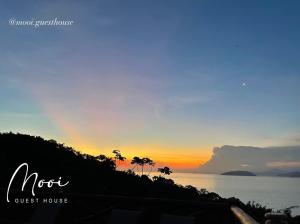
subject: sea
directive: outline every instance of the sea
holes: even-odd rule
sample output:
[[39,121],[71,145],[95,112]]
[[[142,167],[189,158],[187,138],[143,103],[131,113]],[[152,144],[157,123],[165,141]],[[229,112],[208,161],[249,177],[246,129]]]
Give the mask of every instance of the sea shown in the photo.
[[[188,173],[173,173],[169,176],[178,184],[185,185],[191,185],[199,189],[205,189],[211,192],[214,192],[225,198],[234,197],[239,198],[242,202],[246,203],[249,201],[253,201],[272,209],[278,210],[293,206],[300,206],[300,178],[282,177],[256,176],[229,176],[208,174]],[[292,216],[300,215],[300,208],[292,209]]]

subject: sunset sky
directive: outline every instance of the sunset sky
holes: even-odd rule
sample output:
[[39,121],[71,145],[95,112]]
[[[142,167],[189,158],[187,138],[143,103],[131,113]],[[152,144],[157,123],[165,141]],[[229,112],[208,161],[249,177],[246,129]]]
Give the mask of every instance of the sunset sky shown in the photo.
[[[165,164],[175,168],[191,168],[199,166],[210,158],[213,147],[225,145],[275,146],[300,144],[300,13],[300,1],[226,1],[204,0],[184,1],[180,0],[150,1],[143,0],[81,1],[8,1],[0,0],[0,132],[10,131],[42,136],[47,139],[53,139],[74,147],[78,150],[96,155],[102,153],[108,154],[114,149],[118,149],[129,158],[133,156],[148,156],[160,164]],[[46,27],[12,26],[7,22],[12,18],[19,20],[51,20],[56,18],[62,20],[74,20],[74,25],[67,27]]]

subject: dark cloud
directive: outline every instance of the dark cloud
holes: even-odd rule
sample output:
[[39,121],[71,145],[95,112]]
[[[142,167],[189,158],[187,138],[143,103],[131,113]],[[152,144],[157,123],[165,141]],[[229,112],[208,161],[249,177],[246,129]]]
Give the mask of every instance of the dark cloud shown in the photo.
[[274,169],[285,170],[300,170],[300,146],[272,147],[268,147],[264,148],[260,147],[242,146],[232,146],[226,145],[221,147],[217,147],[213,149],[213,155],[211,159],[205,164],[198,168],[200,172],[211,173],[220,173],[225,172],[231,170],[246,170],[254,172],[263,172]]

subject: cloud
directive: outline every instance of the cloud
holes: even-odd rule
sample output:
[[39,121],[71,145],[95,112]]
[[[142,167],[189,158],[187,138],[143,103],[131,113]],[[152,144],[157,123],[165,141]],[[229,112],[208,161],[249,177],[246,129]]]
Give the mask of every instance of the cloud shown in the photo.
[[251,167],[251,165],[249,164],[241,164],[241,167]]
[[267,147],[263,148],[264,147],[238,146],[232,146],[226,145],[221,147],[217,147],[213,149],[213,154],[210,160],[205,164],[199,168],[199,172],[214,173],[220,173],[232,170],[246,170],[254,172],[263,172],[271,169],[290,170],[300,169],[300,146]]
[[300,168],[300,161],[291,161],[285,162],[281,161],[277,161],[275,162],[271,162],[267,163],[268,168],[269,167],[276,168]]

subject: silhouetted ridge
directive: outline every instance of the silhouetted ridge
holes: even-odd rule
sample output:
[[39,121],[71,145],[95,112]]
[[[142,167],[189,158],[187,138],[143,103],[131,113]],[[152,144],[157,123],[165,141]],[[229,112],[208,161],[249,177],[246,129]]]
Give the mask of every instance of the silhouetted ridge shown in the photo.
[[[205,189],[199,190],[192,186],[182,186],[175,183],[172,179],[168,179],[163,176],[172,172],[168,167],[158,168],[162,175],[151,178],[145,175],[140,176],[136,174],[131,170],[125,171],[116,171],[116,161],[124,159],[118,150],[114,150],[117,159],[111,158],[104,155],[94,156],[83,154],[53,140],[45,140],[40,137],[21,134],[7,133],[0,133],[0,167],[1,171],[0,180],[0,187],[5,190],[13,173],[19,165],[25,162],[29,164],[29,173],[38,172],[40,180],[42,178],[48,179],[61,177],[71,182],[67,186],[63,188],[64,194],[73,195],[86,195],[91,194],[95,197],[94,202],[90,202],[89,206],[95,209],[101,204],[96,199],[96,195],[117,195],[130,197],[178,199],[197,201],[197,202],[233,204],[237,205],[254,216],[259,220],[264,220],[264,213],[268,210],[264,207],[257,204],[244,204],[236,198],[224,199],[215,193],[206,191]],[[82,216],[85,210],[81,208],[88,202],[73,202],[68,205],[70,218],[75,215]],[[18,205],[12,210],[2,204],[0,208],[13,218],[16,213],[28,216],[32,211],[33,206],[25,207],[30,210],[18,209]],[[143,166],[146,164],[155,164],[151,159],[135,157],[132,163]],[[22,181],[20,178],[15,181],[12,187],[20,190]],[[0,199],[6,198],[5,192],[1,191]],[[44,188],[40,193],[45,193]],[[24,187],[28,191],[32,189]],[[190,209],[187,206],[186,210]],[[173,206],[176,211],[176,207]]]
[[221,198],[216,194],[207,192],[200,194],[193,186],[185,187],[177,185],[171,180],[163,177],[158,177],[153,180],[144,175],[142,176],[137,175],[133,172],[116,171],[115,163],[112,159],[108,158],[100,161],[97,157],[80,153],[72,148],[56,142],[55,140],[45,140],[40,137],[21,134],[3,133],[0,136],[0,143],[1,147],[0,156],[0,167],[4,175],[1,175],[1,187],[6,187],[12,174],[19,165],[25,162],[29,164],[29,173],[38,172],[40,177],[50,178],[59,176],[70,181],[70,184],[64,189],[70,193],[74,192],[85,193],[110,194],[115,194],[139,196],[144,196],[188,199],[203,198],[213,200],[217,200]]

